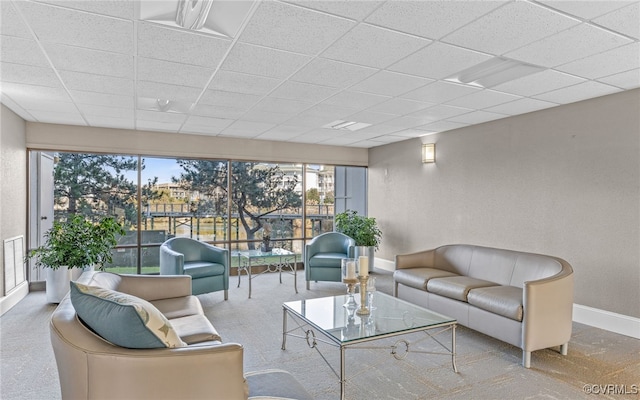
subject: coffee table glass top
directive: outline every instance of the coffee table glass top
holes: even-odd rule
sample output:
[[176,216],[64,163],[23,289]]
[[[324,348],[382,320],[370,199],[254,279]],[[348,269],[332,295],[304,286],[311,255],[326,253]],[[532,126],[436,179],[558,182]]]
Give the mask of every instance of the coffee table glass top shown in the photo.
[[[344,305],[348,300],[348,295],[343,295],[286,302],[282,305],[290,312],[293,313],[305,321],[326,333],[338,343],[345,343],[370,339],[381,336],[403,332],[419,330],[440,325],[449,325],[457,323],[455,319],[440,314],[383,293],[375,292],[373,302],[374,308],[369,315],[358,316],[355,309],[348,309]],[[359,304],[359,294],[355,294],[355,298]]]

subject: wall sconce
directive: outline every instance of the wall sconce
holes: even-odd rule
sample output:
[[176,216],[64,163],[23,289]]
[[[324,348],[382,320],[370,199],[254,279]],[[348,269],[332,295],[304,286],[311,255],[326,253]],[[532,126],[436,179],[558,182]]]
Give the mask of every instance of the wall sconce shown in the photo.
[[422,162],[425,163],[434,163],[435,161],[435,143],[432,143],[428,144],[423,144],[422,147]]

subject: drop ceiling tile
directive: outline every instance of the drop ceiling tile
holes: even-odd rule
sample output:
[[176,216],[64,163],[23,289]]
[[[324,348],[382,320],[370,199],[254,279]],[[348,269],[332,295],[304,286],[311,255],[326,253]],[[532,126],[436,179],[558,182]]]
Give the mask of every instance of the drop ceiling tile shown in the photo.
[[216,118],[207,117],[199,116],[190,116],[184,125],[183,130],[195,129],[198,131],[203,131],[207,133],[218,133],[220,132],[232,124],[234,121],[230,119]]
[[391,66],[389,69],[391,70],[424,77],[438,79],[445,78],[453,74],[492,58],[493,56],[438,42],[436,42]]
[[74,90],[70,90],[70,93],[74,100],[78,104],[88,104],[115,107],[121,107],[134,108],[134,96],[118,95]]
[[45,43],[44,48],[56,69],[61,70],[73,71],[131,79],[134,79],[134,61],[133,56],[87,49],[59,44]]
[[354,91],[349,90],[345,90],[322,102],[325,104],[343,107],[349,107],[359,109],[364,109],[389,99],[391,97]]
[[56,101],[52,101],[41,99],[35,99],[30,101],[22,102],[22,104],[25,108],[25,109],[31,113],[38,111],[45,111],[62,113],[71,114],[78,114],[78,109],[75,104],[68,102]]
[[375,69],[320,58],[316,58],[294,75],[290,80],[321,85],[329,85],[339,88],[347,87],[364,79],[376,72]]
[[132,108],[112,107],[97,105],[83,104],[79,104],[78,107],[84,116],[88,118],[89,117],[105,117],[123,120],[129,120],[133,122],[134,115],[134,111]]
[[406,115],[429,107],[434,105],[433,103],[429,103],[399,98],[394,98],[381,103],[367,109],[367,111],[374,112],[397,115]]
[[553,70],[546,70],[541,72],[498,85],[492,88],[498,91],[510,93],[523,96],[530,96],[570,86],[587,81],[578,77]]
[[618,87],[627,90],[635,88],[640,87],[640,69],[635,69],[630,71],[625,72],[598,79],[600,82]]
[[500,104],[520,99],[522,97],[492,90],[482,90],[447,102],[447,105],[475,109],[482,109],[494,106]]
[[381,71],[358,83],[350,88],[353,90],[389,96],[398,96],[416,88],[432,82],[434,80],[413,76],[387,71]]
[[78,90],[110,94],[134,96],[134,81],[130,79],[84,73],[80,72],[68,71],[61,70],[59,73],[66,87],[71,90]]
[[479,88],[454,83],[439,81],[437,81],[400,96],[403,98],[433,103],[443,103],[465,95],[471,94],[483,90]]
[[[318,104],[299,114],[301,116],[314,116],[331,118],[332,117],[339,118],[343,118],[351,114],[355,113],[357,109],[351,107],[345,106],[337,106],[326,104]],[[330,120],[326,122],[333,122]],[[362,121],[355,121],[358,122],[364,122]]]
[[334,60],[378,68],[384,68],[424,47],[432,41],[365,24],[360,24],[337,41],[332,46],[322,53],[322,57]]
[[271,97],[294,100],[300,100],[312,103],[316,103],[326,99],[338,91],[336,88],[329,87],[296,82],[290,81],[286,81],[269,95]]
[[236,119],[240,118],[247,111],[244,108],[240,109],[239,108],[216,105],[203,104],[199,104],[194,107],[191,113],[194,115],[217,118],[221,118]]
[[429,132],[422,132],[422,134],[420,135],[414,136],[410,136],[388,135],[382,136],[375,138],[371,139],[370,142],[374,142],[375,144],[379,146],[380,145],[398,142],[408,140],[408,138],[423,136]]
[[306,128],[302,128],[298,126],[279,125],[261,134],[257,139],[268,140],[287,140],[301,135],[310,130]]
[[144,97],[156,99],[164,99],[181,102],[194,103],[201,93],[201,89],[160,83],[156,82],[137,81],[137,97]]
[[37,43],[33,40],[10,36],[0,36],[0,53],[2,57],[2,62],[43,67],[48,68],[49,64]]
[[640,39],[640,2],[636,2],[631,5],[617,10],[593,20],[597,24],[613,30],[620,33],[639,39]]
[[366,18],[366,22],[432,39],[437,39],[465,25],[505,3],[504,1],[416,1],[407,2],[388,1]]
[[502,114],[514,115],[523,114],[551,107],[557,106],[557,104],[540,100],[529,98],[524,98],[518,100],[487,108],[484,111]]
[[138,56],[214,68],[219,64],[231,43],[230,40],[185,30],[172,29],[148,22],[138,22],[138,42],[137,46]]
[[323,126],[336,120],[336,118],[342,118],[336,116],[312,115],[304,112],[284,122],[286,125],[299,127],[311,129],[312,128],[317,128]]
[[415,129],[407,129],[405,130],[399,131],[393,134],[394,135],[389,135],[374,139],[374,140],[379,141],[394,140],[399,137],[403,139],[409,138],[413,138],[425,136],[427,134],[431,131],[427,131]]
[[118,129],[135,129],[135,125],[133,119],[126,119],[107,117],[87,115],[85,117],[89,125],[97,127],[104,127]]
[[138,81],[147,81],[165,83],[184,86],[194,87],[202,89],[207,84],[215,69],[160,60],[138,57],[137,77]]
[[280,84],[281,80],[277,79],[228,71],[218,70],[213,80],[209,86],[209,89],[231,92],[260,95],[264,95],[270,92]]
[[135,124],[136,130],[146,130],[153,131],[168,132],[177,133],[182,125],[182,123],[172,122],[163,122],[156,120],[142,120],[138,119]]
[[314,1],[303,0],[299,1],[287,1],[290,3],[304,7],[314,9],[336,15],[360,21],[368,15],[381,4],[384,3],[381,1],[375,1],[369,0],[361,1],[357,0],[343,1],[336,1],[332,0],[326,1]]
[[475,21],[444,38],[443,41],[449,43],[493,54],[499,55],[536,41],[564,30],[579,23],[579,21],[530,2],[516,1],[508,4]]
[[270,1],[261,3],[239,38],[241,42],[248,43],[305,54],[316,55],[353,27],[354,22],[346,19],[283,3]]
[[432,107],[409,114],[410,117],[419,118],[425,120],[424,125],[430,121],[436,121],[446,119],[455,116],[468,113],[474,110],[471,109],[463,108],[440,104],[436,106]]
[[398,117],[395,115],[387,114],[371,112],[366,110],[347,116],[347,120],[358,122],[372,124],[377,124],[384,123]]
[[29,111],[31,115],[37,119],[37,121],[44,123],[60,124],[79,125],[86,126],[87,124],[80,114],[78,112],[72,113],[65,113],[54,111],[43,111],[40,110],[36,111]]
[[458,115],[450,118],[446,121],[453,122],[457,122],[465,124],[480,124],[484,122],[491,121],[498,119],[506,118],[508,116],[504,114],[493,113],[485,111],[474,111],[467,114]]
[[[64,44],[81,47],[133,55],[133,22],[125,20],[83,12],[32,2],[20,2],[20,6],[26,19],[38,37],[42,41]],[[55,22],[64,20],[63,24]]]
[[553,67],[586,57],[601,52],[605,51],[630,43],[630,39],[624,37],[594,26],[589,24],[581,24],[579,25],[506,54],[505,56],[533,64],[549,67]]
[[187,115],[179,113],[167,112],[154,111],[142,110],[138,109],[136,112],[136,122],[145,121],[153,121],[163,123],[180,124],[184,123],[187,118]]
[[258,122],[244,121],[236,121],[228,127],[221,132],[221,135],[227,136],[238,137],[253,137],[257,136],[266,131],[274,127],[276,124]]
[[576,16],[584,19],[589,20],[623,7],[631,2],[618,0],[614,1],[607,0],[597,1],[599,0],[581,1],[577,1],[573,0],[569,1],[561,0],[538,0],[538,2],[556,9]]
[[31,102],[47,101],[54,102],[65,102],[70,103],[71,99],[63,88],[56,88],[15,83],[3,82],[2,87],[2,92],[5,93],[24,108],[29,110]]
[[26,121],[35,121],[35,118],[28,113],[28,112],[12,99],[4,92],[0,91],[0,101],[15,113]]
[[640,67],[640,43],[636,42],[635,43],[624,46],[598,54],[557,67],[557,69],[571,74],[591,79],[594,79],[626,71]]
[[360,139],[351,137],[352,136],[340,136],[342,137],[338,137],[332,138],[318,142],[320,144],[326,145],[341,146],[350,145],[355,143],[361,141]]
[[424,125],[416,128],[427,131],[432,132],[442,132],[460,128],[462,128],[469,125],[467,123],[463,123],[448,121],[439,121],[432,123]]
[[304,55],[272,49],[241,43],[237,43],[230,52],[221,67],[224,70],[276,78],[287,78],[310,60],[311,57]]
[[297,100],[286,99],[270,97],[266,97],[257,103],[251,110],[284,114],[289,114],[290,117],[312,106],[314,103]]
[[348,135],[347,131],[330,129],[317,128],[307,132],[302,136],[297,137],[293,140],[297,142],[310,143],[319,143],[323,141]]
[[39,2],[69,8],[80,10],[102,15],[115,17],[132,20],[135,16],[134,9],[138,2],[129,0],[119,1],[93,1],[77,0],[73,1],[67,0],[39,0]]
[[295,115],[295,113],[291,114],[287,113],[267,112],[268,111],[254,110],[253,109],[246,112],[239,120],[247,121],[268,123],[275,124],[279,124],[283,123],[291,118]]
[[364,128],[353,133],[353,135],[359,135],[363,138],[370,138],[388,134],[401,130],[402,128],[385,124],[377,124],[369,127]]
[[3,82],[19,83],[40,86],[54,87],[61,88],[62,86],[59,79],[51,69],[33,66],[2,62],[0,65],[0,74]]
[[246,94],[212,90],[206,90],[198,104],[202,104],[228,107],[237,109],[246,110],[250,108],[260,100],[261,96]]
[[562,104],[572,103],[578,101],[601,96],[621,91],[620,89],[615,87],[591,81],[588,81],[583,83],[569,87],[549,92],[534,96],[533,97],[537,99]]
[[32,36],[30,32],[20,16],[17,12],[12,2],[6,1],[0,1],[0,33],[3,35],[19,37],[28,39],[32,39]]
[[412,128],[423,125],[428,123],[435,122],[435,120],[423,117],[403,116],[386,121],[384,125],[396,127],[398,131],[400,130]]

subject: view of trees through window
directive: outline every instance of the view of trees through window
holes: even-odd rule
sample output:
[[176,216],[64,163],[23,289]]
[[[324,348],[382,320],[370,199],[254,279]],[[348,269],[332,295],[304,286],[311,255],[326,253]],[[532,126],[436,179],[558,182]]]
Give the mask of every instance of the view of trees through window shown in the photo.
[[334,201],[334,170],[333,166],[231,161],[72,153],[58,153],[55,158],[54,176],[55,194],[54,216],[57,220],[66,219],[69,215],[79,213],[93,220],[106,216],[116,216],[128,233],[119,239],[119,245],[114,249],[113,263],[105,268],[120,273],[157,273],[159,269],[159,246],[170,237],[188,237],[231,249],[233,268],[237,251],[258,250],[273,247],[286,249],[297,254],[300,260],[305,240],[333,229]]

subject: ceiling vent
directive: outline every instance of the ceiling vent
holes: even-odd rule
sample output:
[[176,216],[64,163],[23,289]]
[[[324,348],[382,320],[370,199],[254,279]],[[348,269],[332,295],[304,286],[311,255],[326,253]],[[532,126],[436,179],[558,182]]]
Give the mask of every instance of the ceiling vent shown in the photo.
[[167,99],[159,99],[139,97],[137,103],[137,108],[141,110],[157,111],[161,112],[174,113],[187,113],[192,105],[188,103],[179,102]]
[[371,124],[352,121],[337,120],[323,126],[323,128],[338,130],[356,131],[360,129],[367,128],[365,127],[371,126]]
[[479,64],[461,71],[454,75],[446,78],[447,81],[485,88],[489,88],[513,80],[545,70],[545,68],[501,57],[495,57]]

